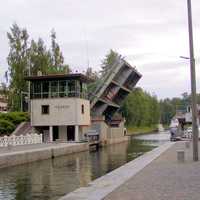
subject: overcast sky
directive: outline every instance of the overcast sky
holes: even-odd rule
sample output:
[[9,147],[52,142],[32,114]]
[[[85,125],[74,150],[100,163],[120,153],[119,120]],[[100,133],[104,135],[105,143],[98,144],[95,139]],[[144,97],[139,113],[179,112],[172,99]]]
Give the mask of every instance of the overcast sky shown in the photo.
[[[0,13],[0,17],[1,21],[0,26],[0,75],[2,81],[4,72],[7,68],[6,58],[8,54],[9,50],[8,42],[6,34],[9,30],[10,26],[15,22],[22,27],[26,27],[31,37],[35,39],[42,37],[48,45],[51,28],[54,28],[57,34],[57,39],[62,49],[66,63],[71,65],[73,69],[81,72],[87,68],[89,59],[89,65],[97,71],[100,67],[101,60],[110,48],[115,50],[125,57],[128,62],[136,67],[143,75],[138,85],[153,94],[155,94],[160,98],[179,96],[184,92],[190,92],[190,83],[189,64],[188,60],[182,60],[179,56],[189,56],[187,24],[187,15],[186,0],[86,0],[61,0],[57,1],[49,0],[7,0],[1,2]],[[200,15],[200,0],[192,0],[193,14],[195,56],[197,61],[196,65],[197,77],[197,91],[200,92]]]

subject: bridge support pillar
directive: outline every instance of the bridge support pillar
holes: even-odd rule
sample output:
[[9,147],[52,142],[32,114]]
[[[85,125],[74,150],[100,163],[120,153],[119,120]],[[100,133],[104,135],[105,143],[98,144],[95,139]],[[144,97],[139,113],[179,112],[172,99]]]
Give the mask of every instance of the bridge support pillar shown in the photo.
[[79,126],[77,125],[75,125],[75,142],[79,142]]
[[51,126],[49,126],[49,141],[50,143],[53,142],[53,127]]

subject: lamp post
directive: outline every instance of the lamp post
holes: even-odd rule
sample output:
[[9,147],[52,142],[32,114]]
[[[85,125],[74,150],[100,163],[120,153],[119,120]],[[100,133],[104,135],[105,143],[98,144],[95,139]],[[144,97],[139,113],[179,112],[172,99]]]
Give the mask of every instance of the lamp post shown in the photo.
[[193,140],[193,159],[194,161],[198,161],[198,136],[197,117],[197,108],[196,89],[196,81],[195,62],[194,56],[193,39],[193,34],[192,19],[192,15],[191,0],[187,0],[188,19],[188,24],[189,42],[190,56],[189,58],[190,62],[190,66],[191,84],[191,88],[192,106],[192,122]]

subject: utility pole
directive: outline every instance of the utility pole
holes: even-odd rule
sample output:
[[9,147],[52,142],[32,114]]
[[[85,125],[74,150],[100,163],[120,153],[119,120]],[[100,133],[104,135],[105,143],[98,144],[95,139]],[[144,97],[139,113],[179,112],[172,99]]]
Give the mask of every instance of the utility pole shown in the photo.
[[194,56],[193,39],[193,34],[192,19],[192,15],[191,0],[187,0],[188,18],[188,26],[189,40],[190,58],[190,67],[191,79],[191,83],[192,109],[192,123],[193,141],[193,159],[194,161],[198,161],[198,135],[197,116],[197,107],[196,88],[196,81],[195,62]]
[[[31,111],[31,105],[30,94],[31,90],[30,92],[31,88],[31,84],[29,80],[28,85],[28,111],[30,115]],[[28,62],[28,76],[31,76],[31,63],[29,59]]]

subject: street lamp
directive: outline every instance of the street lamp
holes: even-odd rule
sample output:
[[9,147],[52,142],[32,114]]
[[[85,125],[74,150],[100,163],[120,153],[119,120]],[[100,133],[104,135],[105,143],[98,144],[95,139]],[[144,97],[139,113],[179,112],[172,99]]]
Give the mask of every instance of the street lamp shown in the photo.
[[188,26],[189,40],[190,58],[189,56],[190,64],[190,68],[191,82],[191,86],[192,112],[192,122],[193,140],[193,159],[194,161],[198,161],[198,136],[197,117],[197,107],[196,88],[196,81],[195,62],[194,54],[193,41],[193,34],[192,19],[192,15],[191,0],[187,0],[188,19]]

